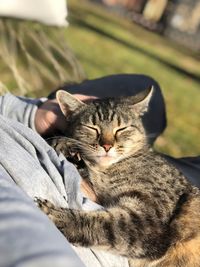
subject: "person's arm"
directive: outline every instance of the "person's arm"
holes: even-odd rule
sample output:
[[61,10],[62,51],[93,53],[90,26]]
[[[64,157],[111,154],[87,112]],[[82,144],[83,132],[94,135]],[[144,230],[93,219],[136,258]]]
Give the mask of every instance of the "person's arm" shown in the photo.
[[[59,131],[64,130],[65,126],[65,119],[61,112],[56,100],[48,100],[45,98],[40,99],[36,99],[21,97],[16,96],[9,93],[3,96],[0,96],[0,114],[4,117],[16,121],[20,122],[39,133],[42,135],[48,135],[52,134],[59,129]],[[90,199],[95,200],[96,198],[95,194],[91,190],[91,189],[87,184],[83,182],[82,186],[82,190],[86,196],[92,198]],[[82,95],[76,95],[80,100],[88,99],[88,96]]]
[[59,232],[53,224],[36,206],[33,201],[33,197],[38,197],[50,199],[56,204],[60,206],[66,206],[71,203],[76,203],[81,206],[82,198],[79,189],[79,176],[74,166],[62,158],[57,156],[56,152],[37,134],[27,127],[19,123],[0,116],[0,196],[0,266],[6,267],[15,266],[50,267],[48,266],[63,267],[67,265],[75,267],[83,267],[84,265],[78,257],[73,251],[70,245],[67,241]]
[[32,267],[64,267],[68,266],[73,267],[84,267],[85,265],[81,261],[63,235],[59,232],[51,221],[35,206],[33,202],[14,182],[8,173],[0,166],[0,246],[0,266],[5,267],[17,266]]
[[[48,266],[63,267],[61,266],[83,267],[79,264],[78,257],[73,253],[71,254],[68,242],[63,240],[60,236],[61,235],[45,215],[38,209],[34,205],[32,198],[37,197],[50,200],[57,206],[74,208],[95,209],[100,208],[95,204],[82,197],[79,186],[80,177],[74,166],[66,160],[62,154],[58,155],[39,135],[23,125],[0,116],[0,202],[0,265],[5,267],[14,266],[17,261],[20,266],[33,267]],[[127,261],[125,258],[87,248],[74,248],[79,256],[87,267],[106,267],[110,266],[121,267],[127,267]],[[65,241],[67,248],[63,248]]]
[[[36,99],[16,96],[8,93],[3,96],[0,96],[0,114],[7,118],[20,122],[37,132],[43,136],[50,136],[58,132],[64,132],[65,128],[65,119],[62,113],[56,100],[49,100],[45,98]],[[74,94],[77,98],[84,101],[88,99],[95,98],[92,96],[83,95],[79,94]]]
[[35,114],[39,105],[42,103],[42,99],[34,99],[22,97],[18,97],[13,95],[9,93],[8,93],[3,96],[0,97],[0,114],[7,118],[11,119],[12,120],[18,121],[31,128],[35,131]]

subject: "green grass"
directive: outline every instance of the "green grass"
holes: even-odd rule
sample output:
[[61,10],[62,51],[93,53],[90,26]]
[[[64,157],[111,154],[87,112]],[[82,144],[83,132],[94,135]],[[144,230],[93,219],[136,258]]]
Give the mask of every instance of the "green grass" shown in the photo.
[[159,150],[174,156],[183,156],[200,154],[200,144],[199,140],[200,128],[200,65],[198,56],[156,34],[150,32],[130,22],[125,19],[112,14],[101,7],[83,0],[79,1],[71,0],[69,3],[70,25],[66,31],[66,38],[67,42],[78,58],[89,78],[95,78],[106,75],[120,73],[141,73],[149,75],[156,79],[162,87],[167,106],[168,126],[163,136],[159,138],[156,145]]

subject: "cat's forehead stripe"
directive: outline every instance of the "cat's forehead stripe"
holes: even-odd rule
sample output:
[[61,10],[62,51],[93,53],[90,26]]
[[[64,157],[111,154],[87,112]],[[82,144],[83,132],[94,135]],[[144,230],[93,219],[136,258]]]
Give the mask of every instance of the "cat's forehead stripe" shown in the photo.
[[95,108],[95,112],[90,116],[90,122],[94,124],[94,125],[104,121],[113,122],[119,126],[121,125],[122,120],[121,115],[116,112],[116,108],[114,107],[114,103],[111,101],[110,101],[105,104],[107,105],[99,105],[99,103],[94,103]]
[[117,116],[115,111],[113,110],[111,111],[110,112],[110,116],[109,120],[111,121],[115,121],[116,120],[117,122]]
[[101,106],[97,105],[96,108],[95,116],[96,122],[103,121],[105,120],[104,116],[104,112],[102,110]]
[[89,123],[94,124],[94,117],[91,113],[90,116],[88,118]]
[[97,120],[96,119],[96,114],[91,114],[91,120],[94,126],[95,125],[96,125]]
[[102,121],[104,120],[103,115],[102,109],[99,107],[97,107],[97,112],[98,118],[101,122]]
[[98,122],[102,120],[104,120],[100,118],[102,118],[101,110],[99,109],[97,109],[97,112],[95,114],[96,122]]
[[121,117],[119,116],[117,116],[117,121],[119,127],[121,124]]
[[112,110],[108,110],[108,121],[111,121],[113,117],[113,111]]

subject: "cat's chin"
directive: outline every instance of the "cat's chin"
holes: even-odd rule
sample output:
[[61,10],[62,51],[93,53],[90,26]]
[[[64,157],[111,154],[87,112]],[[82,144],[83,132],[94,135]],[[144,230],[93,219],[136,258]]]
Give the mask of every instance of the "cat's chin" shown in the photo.
[[96,158],[96,164],[103,167],[108,167],[115,163],[119,161],[117,157],[107,156],[100,156]]

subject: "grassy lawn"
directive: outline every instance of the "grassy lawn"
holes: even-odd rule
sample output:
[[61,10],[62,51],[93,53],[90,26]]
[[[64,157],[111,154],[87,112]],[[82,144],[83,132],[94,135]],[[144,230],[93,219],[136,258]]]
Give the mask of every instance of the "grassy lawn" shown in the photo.
[[167,106],[168,126],[163,136],[159,138],[156,145],[159,150],[175,156],[200,155],[200,144],[199,140],[200,128],[200,65],[198,56],[176,45],[162,37],[148,31],[124,19],[105,11],[102,7],[90,3],[84,0],[81,1],[69,0],[69,17],[70,25],[66,31],[66,38],[67,42],[81,63],[88,77],[93,78],[116,73],[141,73],[149,75],[156,79],[162,87]]

